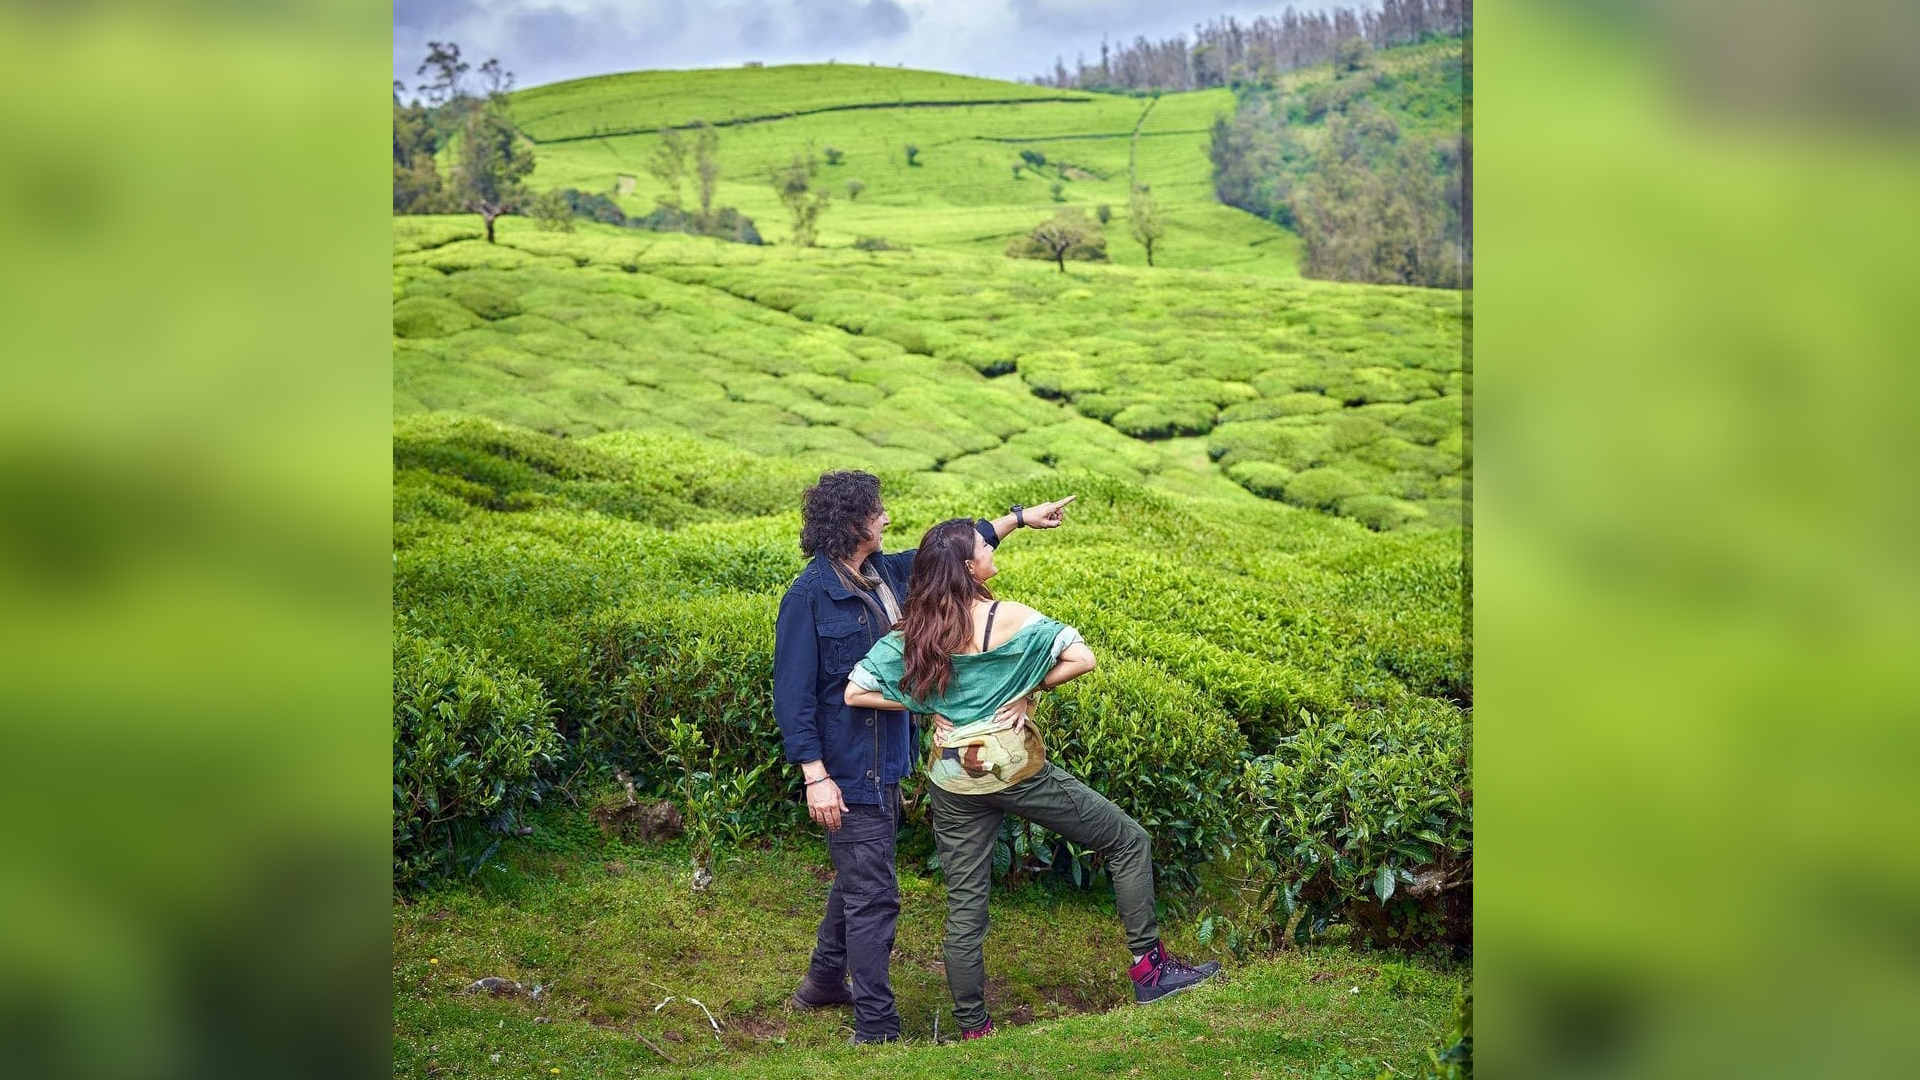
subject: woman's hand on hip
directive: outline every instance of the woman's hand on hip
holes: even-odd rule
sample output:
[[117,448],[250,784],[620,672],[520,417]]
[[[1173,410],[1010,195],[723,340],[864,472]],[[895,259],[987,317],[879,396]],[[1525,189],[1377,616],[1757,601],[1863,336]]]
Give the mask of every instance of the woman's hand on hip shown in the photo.
[[847,811],[847,806],[835,781],[829,777],[808,785],[806,791],[809,816],[830,831],[836,831],[841,825],[841,815]]
[[993,719],[998,723],[1010,723],[1012,731],[1016,733],[1023,732],[1027,726],[1033,707],[1033,699],[1029,696],[1023,696],[1001,706],[996,712]]

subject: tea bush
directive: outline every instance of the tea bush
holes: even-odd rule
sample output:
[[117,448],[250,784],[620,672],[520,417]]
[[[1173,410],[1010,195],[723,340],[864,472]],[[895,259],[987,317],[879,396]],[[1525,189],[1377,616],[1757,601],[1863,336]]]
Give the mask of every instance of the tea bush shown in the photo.
[[1393,530],[1425,518],[1428,512],[1412,502],[1377,494],[1362,494],[1341,500],[1338,506],[1342,515],[1352,518],[1377,531]]
[[1146,439],[1163,438],[1175,435],[1202,435],[1212,428],[1217,412],[1210,403],[1185,401],[1150,401],[1129,406],[1113,416],[1110,421],[1116,429],[1129,436]]
[[399,338],[441,338],[480,326],[482,320],[465,308],[452,301],[429,296],[409,296],[395,302],[393,313],[393,334]]
[[1327,718],[1304,717],[1299,729],[1247,765],[1236,793],[1245,802],[1248,844],[1271,896],[1270,918],[1277,929],[1293,921],[1295,939],[1304,942],[1336,920],[1344,920],[1374,943],[1413,946],[1440,941],[1464,947],[1469,927],[1472,839],[1470,739],[1459,713],[1429,703],[1419,707]]
[[[655,779],[669,743],[663,725],[675,716],[699,728],[711,752],[715,774],[749,773],[780,752],[781,736],[772,714],[772,629],[778,605],[778,593],[730,594],[629,604],[595,616],[585,634],[592,650],[595,685],[601,695],[578,736],[581,753],[627,767],[635,776]],[[794,772],[784,768],[767,772],[758,803],[769,808],[791,803]]]
[[420,635],[401,620],[393,638],[393,875],[396,886],[407,886],[455,868],[483,825],[502,832],[517,824],[519,811],[538,798],[540,773],[552,764],[562,740],[549,721],[551,706],[538,683],[487,655]]
[[1296,505],[1316,509],[1330,509],[1336,507],[1342,500],[1367,493],[1366,485],[1341,470],[1332,468],[1313,468],[1297,474],[1286,486],[1284,496],[1285,500]]
[[1279,499],[1283,497],[1287,483],[1293,478],[1295,472],[1282,465],[1267,461],[1251,460],[1236,463],[1227,469],[1227,476],[1255,495],[1271,499]]

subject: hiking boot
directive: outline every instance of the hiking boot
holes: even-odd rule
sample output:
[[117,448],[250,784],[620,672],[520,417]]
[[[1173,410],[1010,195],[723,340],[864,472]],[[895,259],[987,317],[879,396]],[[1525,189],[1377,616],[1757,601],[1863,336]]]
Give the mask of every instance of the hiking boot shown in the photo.
[[963,1029],[961,1036],[962,1040],[972,1040],[986,1037],[992,1034],[994,1030],[993,1024],[990,1018],[978,1028],[968,1029]]
[[788,1003],[797,1009],[810,1010],[839,1005],[850,1005],[853,998],[847,985],[839,979],[819,980],[810,972],[790,998]]
[[1129,973],[1133,981],[1136,1004],[1145,1004],[1195,986],[1219,972],[1220,964],[1212,960],[1196,967],[1168,954],[1157,941],[1154,946],[1133,965]]

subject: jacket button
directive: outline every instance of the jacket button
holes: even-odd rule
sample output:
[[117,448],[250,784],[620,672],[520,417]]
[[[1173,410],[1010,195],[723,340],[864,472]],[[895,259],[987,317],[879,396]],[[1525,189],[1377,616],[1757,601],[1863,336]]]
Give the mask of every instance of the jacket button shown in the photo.
[[858,616],[858,623],[864,624],[866,621],[864,614]]
[[870,716],[865,720],[865,725],[869,727],[874,727],[874,718]]

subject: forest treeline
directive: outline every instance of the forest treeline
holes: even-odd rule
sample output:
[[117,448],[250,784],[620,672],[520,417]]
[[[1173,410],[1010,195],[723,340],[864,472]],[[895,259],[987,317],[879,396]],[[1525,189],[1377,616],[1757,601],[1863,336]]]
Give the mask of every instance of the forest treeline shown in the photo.
[[1191,43],[1183,34],[1156,42],[1139,36],[1130,44],[1111,45],[1103,39],[1097,64],[1081,54],[1071,69],[1058,57],[1053,71],[1032,77],[1033,85],[1108,91],[1178,91],[1250,84],[1271,84],[1278,75],[1336,59],[1342,48],[1352,49],[1356,42],[1377,49],[1469,34],[1472,23],[1471,0],[1381,0],[1380,9],[1336,8],[1302,13],[1289,6],[1280,16],[1260,16],[1245,24],[1230,16],[1195,25]]
[[1465,289],[1471,285],[1471,140],[1462,127],[1464,101],[1470,91],[1464,55],[1450,51],[1386,66],[1358,56],[1355,67],[1336,66],[1336,77],[1287,91],[1247,86],[1239,92],[1234,115],[1216,117],[1210,146],[1216,193],[1221,201],[1295,230],[1302,238],[1301,272],[1310,278]]

